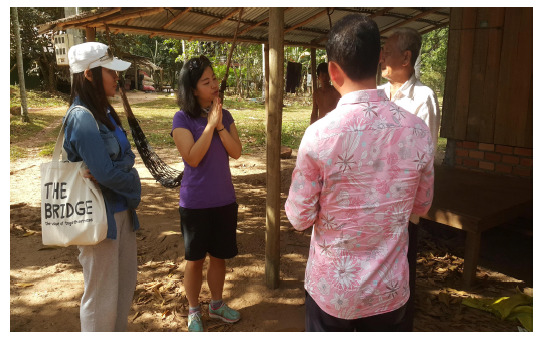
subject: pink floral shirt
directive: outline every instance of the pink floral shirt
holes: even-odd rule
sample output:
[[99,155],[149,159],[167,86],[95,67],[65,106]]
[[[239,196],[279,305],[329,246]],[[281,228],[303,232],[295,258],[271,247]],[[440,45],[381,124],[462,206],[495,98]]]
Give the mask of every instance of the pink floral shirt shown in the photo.
[[333,316],[344,319],[354,319],[381,314],[398,309],[406,303],[409,297],[407,250],[408,244],[408,221],[412,212],[421,215],[428,211],[432,202],[434,174],[433,163],[433,145],[428,127],[421,119],[389,101],[384,91],[374,89],[351,92],[343,96],[335,109],[307,129],[301,143],[288,197],[285,207],[288,218],[296,230],[303,230],[314,224],[305,276],[305,288],[323,311]]

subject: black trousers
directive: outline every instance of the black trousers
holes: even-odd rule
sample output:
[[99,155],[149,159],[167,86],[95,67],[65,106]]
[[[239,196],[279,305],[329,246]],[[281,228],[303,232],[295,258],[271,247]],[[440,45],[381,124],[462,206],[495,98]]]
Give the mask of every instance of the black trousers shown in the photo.
[[306,295],[305,304],[306,310],[305,327],[307,332],[391,332],[398,331],[404,317],[406,305],[396,310],[383,314],[352,320],[341,319],[330,315],[323,311],[306,291]]
[[417,261],[416,257],[418,249],[418,226],[411,222],[409,222],[408,230],[409,238],[409,243],[407,257],[409,265],[409,283],[410,297],[407,303],[405,304],[406,310],[402,323],[401,323],[398,331],[403,332],[413,332],[413,324],[415,309],[415,297],[416,267]]

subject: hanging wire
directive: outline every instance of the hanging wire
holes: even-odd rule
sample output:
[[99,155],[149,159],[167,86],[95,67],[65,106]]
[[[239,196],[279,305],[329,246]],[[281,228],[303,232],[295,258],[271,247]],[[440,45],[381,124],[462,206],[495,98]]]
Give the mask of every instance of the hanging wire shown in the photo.
[[[327,13],[329,21],[329,25],[330,29],[332,28],[331,15],[332,13],[333,15],[334,10],[333,8],[327,8],[326,11],[327,9]],[[331,9],[331,13],[330,14],[330,9]]]

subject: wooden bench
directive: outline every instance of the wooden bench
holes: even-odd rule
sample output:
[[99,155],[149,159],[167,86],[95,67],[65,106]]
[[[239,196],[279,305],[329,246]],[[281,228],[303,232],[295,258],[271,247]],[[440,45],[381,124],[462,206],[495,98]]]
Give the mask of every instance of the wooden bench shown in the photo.
[[471,287],[475,278],[480,246],[481,232],[509,221],[522,215],[532,206],[533,192],[532,180],[466,170],[449,168],[445,166],[435,166],[435,172],[434,195],[432,207],[424,218],[433,221],[467,231],[463,276],[463,286],[466,290]]

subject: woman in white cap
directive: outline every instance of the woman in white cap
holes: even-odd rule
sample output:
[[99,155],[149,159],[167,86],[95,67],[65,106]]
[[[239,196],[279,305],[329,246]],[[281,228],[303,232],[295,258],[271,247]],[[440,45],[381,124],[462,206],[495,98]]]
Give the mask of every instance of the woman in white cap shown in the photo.
[[73,46],[68,52],[68,56],[72,80],[70,107],[64,118],[65,126],[65,135],[64,148],[70,162],[84,161],[88,168],[86,177],[98,183],[103,193],[108,221],[107,239],[93,246],[78,246],[80,251],[79,260],[83,268],[84,284],[84,292],[81,303],[80,316],[82,331],[126,331],[127,319],[136,285],[137,267],[137,253],[135,231],[140,227],[135,210],[140,202],[141,192],[141,184],[137,170],[133,167],[135,158],[117,113],[107,100],[107,96],[114,96],[117,88],[118,75],[117,71],[125,71],[131,64],[113,57],[108,46],[94,41]]

